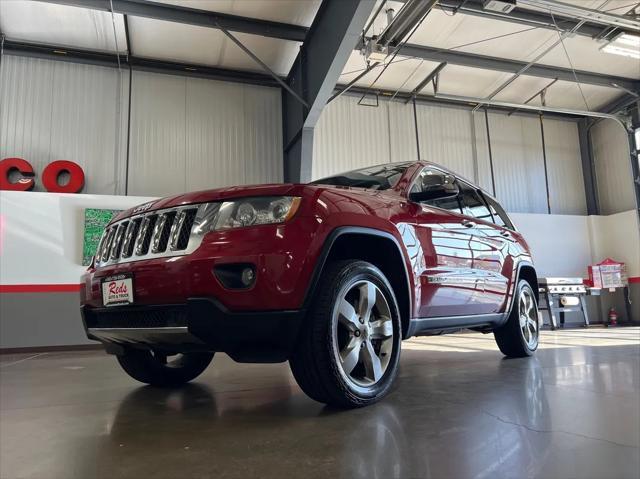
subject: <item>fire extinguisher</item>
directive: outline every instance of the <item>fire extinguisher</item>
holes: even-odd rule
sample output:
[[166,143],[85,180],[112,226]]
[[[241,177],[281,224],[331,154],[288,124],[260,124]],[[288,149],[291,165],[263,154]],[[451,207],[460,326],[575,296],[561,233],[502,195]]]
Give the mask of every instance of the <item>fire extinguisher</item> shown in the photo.
[[611,307],[608,314],[609,326],[617,326],[618,314],[615,309],[614,307]]

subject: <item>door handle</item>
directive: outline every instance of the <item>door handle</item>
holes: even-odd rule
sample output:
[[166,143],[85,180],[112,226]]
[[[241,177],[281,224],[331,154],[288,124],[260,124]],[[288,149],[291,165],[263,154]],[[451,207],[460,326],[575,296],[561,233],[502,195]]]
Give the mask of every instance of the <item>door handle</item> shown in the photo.
[[465,227],[467,228],[471,228],[476,226],[476,223],[472,221],[468,220],[464,219],[466,220],[462,220],[461,224]]

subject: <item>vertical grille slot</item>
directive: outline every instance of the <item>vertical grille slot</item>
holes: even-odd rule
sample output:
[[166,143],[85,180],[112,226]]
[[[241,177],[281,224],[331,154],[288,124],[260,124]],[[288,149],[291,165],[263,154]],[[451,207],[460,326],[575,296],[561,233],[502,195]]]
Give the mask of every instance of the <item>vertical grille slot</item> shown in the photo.
[[108,236],[109,230],[107,227],[103,232],[97,248],[96,250],[95,257],[94,257],[96,262],[101,262],[101,260],[103,252],[106,242]]
[[141,231],[139,235],[140,242],[136,249],[136,255],[142,255],[147,254],[158,217],[157,215],[150,215],[145,217]]
[[117,226],[112,226],[107,234],[103,249],[102,249],[100,257],[100,261],[104,262],[109,259],[109,254],[111,250],[112,243],[117,231]]
[[134,249],[135,243],[139,230],[142,218],[137,218],[129,223],[125,235],[122,252],[122,257],[127,258],[132,256]]
[[187,248],[191,234],[191,230],[193,226],[197,213],[197,209],[190,209],[185,211],[184,221],[181,226],[178,233],[178,237],[175,248],[177,250],[183,250]]
[[119,258],[121,253],[122,247],[122,243],[124,238],[124,234],[129,222],[122,222],[117,228],[115,237],[111,247],[110,258],[115,259]]
[[166,250],[173,222],[176,216],[176,212],[174,211],[164,213],[160,216],[155,226],[152,238],[152,253],[160,253]]

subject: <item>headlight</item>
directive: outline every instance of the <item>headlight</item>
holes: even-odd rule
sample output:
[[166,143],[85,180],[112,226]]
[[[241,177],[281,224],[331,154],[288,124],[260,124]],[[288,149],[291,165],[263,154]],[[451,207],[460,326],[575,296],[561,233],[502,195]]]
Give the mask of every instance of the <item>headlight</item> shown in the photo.
[[210,231],[216,231],[241,227],[269,224],[273,224],[284,223],[294,216],[300,204],[300,197],[256,197],[254,198],[247,198],[222,203],[214,218],[211,222]]

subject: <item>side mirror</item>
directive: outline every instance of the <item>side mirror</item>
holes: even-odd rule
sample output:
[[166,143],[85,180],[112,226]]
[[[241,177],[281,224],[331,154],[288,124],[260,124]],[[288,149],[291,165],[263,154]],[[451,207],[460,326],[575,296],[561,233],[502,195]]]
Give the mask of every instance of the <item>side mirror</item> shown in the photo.
[[459,187],[455,182],[455,178],[450,175],[435,175],[431,176],[425,176],[423,179],[422,191],[410,193],[409,198],[411,201],[420,202],[437,199],[444,199],[454,197],[459,194]]

